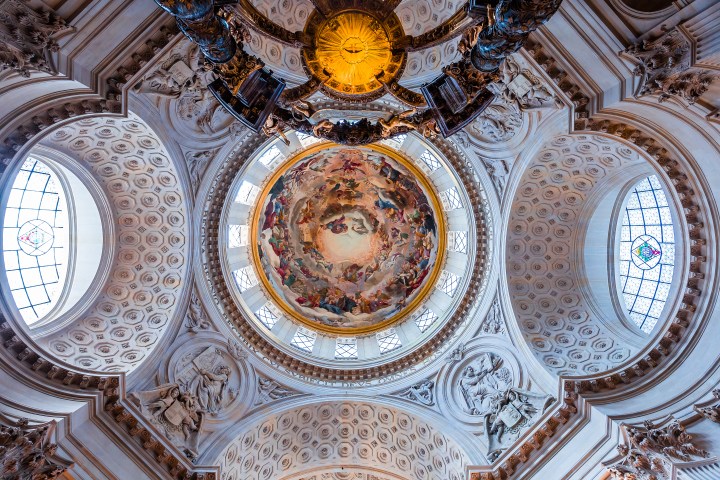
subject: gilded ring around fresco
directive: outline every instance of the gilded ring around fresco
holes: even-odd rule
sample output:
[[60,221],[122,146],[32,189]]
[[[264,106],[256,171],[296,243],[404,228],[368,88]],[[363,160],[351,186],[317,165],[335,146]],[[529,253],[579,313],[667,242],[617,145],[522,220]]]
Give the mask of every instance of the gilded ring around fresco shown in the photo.
[[354,148],[324,144],[309,149],[285,163],[273,176],[261,194],[253,215],[250,238],[254,239],[253,259],[265,289],[290,316],[316,330],[342,334],[358,334],[380,329],[404,317],[415,309],[435,283],[442,264],[445,248],[445,227],[439,202],[432,188],[420,171],[396,152],[381,146]]

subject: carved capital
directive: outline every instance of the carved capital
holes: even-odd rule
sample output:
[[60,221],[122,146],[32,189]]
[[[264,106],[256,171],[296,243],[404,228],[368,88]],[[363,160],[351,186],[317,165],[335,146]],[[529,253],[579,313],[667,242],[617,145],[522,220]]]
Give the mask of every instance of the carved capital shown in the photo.
[[689,38],[677,28],[652,41],[645,41],[639,44],[633,45],[626,49],[625,53],[631,56],[637,64],[633,73],[637,81],[635,96],[658,95],[661,102],[673,96],[679,97],[691,104],[695,103],[707,90],[710,85],[718,76],[708,70],[694,66],[694,60],[692,56],[692,46]]
[[31,70],[37,70],[51,74],[58,74],[57,70],[51,59],[51,52],[57,51],[59,47],[52,37],[66,27],[65,21],[54,13],[45,9],[34,9],[26,2],[18,0],[5,0],[0,2],[0,70],[11,69],[26,77],[30,76]]

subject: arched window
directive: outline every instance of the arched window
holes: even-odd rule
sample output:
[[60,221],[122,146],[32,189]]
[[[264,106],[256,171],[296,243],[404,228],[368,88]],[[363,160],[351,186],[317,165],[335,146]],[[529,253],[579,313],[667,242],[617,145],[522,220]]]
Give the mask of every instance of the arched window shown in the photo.
[[57,175],[45,164],[33,158],[28,158],[21,168],[13,184],[5,211],[3,227],[3,255],[8,283],[17,307],[27,323],[34,323],[49,313],[57,301],[65,281],[69,254],[68,250],[69,232],[66,197]]
[[619,287],[630,318],[643,332],[650,332],[660,317],[669,294],[673,277],[675,258],[675,245],[673,224],[671,213],[665,193],[657,177],[653,175],[638,182],[626,197],[622,220],[619,257]]
[[8,286],[16,306],[27,325],[38,325],[57,318],[74,306],[91,286],[101,261],[103,252],[103,228],[98,207],[88,189],[79,178],[66,168],[54,162],[32,155],[24,162],[13,181],[3,213],[2,244],[4,268]]

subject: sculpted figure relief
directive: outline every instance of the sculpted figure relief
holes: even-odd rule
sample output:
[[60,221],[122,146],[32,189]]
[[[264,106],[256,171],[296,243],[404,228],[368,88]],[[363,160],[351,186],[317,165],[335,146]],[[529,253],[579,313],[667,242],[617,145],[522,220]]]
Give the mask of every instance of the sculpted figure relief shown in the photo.
[[493,407],[503,396],[506,390],[511,386],[512,378],[510,370],[503,365],[503,360],[498,356],[492,353],[484,353],[463,370],[459,383],[459,388],[465,404],[464,410],[471,415],[487,415]]
[[426,406],[431,406],[435,404],[434,393],[435,382],[431,380],[426,380],[424,381],[412,386],[400,394],[401,397],[420,403]]
[[490,461],[494,461],[502,452],[518,439],[521,434],[536,423],[537,419],[550,405],[553,401],[552,397],[516,388],[510,388],[504,394],[493,406],[492,412],[484,417],[485,433],[488,444],[487,456]]
[[192,461],[199,455],[199,443],[204,424],[209,415],[215,416],[236,397],[238,391],[230,388],[231,368],[224,363],[222,350],[215,347],[208,347],[190,360],[181,360],[175,382],[164,384],[151,390],[131,393],[129,397],[139,406],[142,413],[149,421],[159,427],[170,441],[180,448]]
[[709,457],[709,453],[697,447],[694,443],[693,438],[677,420],[673,419],[664,427],[656,427],[652,422],[646,421],[643,427],[624,427],[628,438],[628,444],[620,444],[617,449],[624,458],[613,465],[607,466],[613,480],[652,480],[669,479],[673,462],[687,462],[702,458]]
[[205,412],[201,410],[195,397],[188,392],[181,392],[181,387],[176,382],[159,386],[155,389],[143,392],[137,392],[129,395],[139,406],[144,416],[163,431],[168,439],[184,451],[188,458],[195,459],[198,453],[199,434],[202,428],[205,416]]
[[213,415],[217,415],[222,407],[226,392],[230,373],[229,367],[225,365],[220,365],[214,372],[203,369],[198,370],[198,374],[190,385],[190,389],[197,398],[200,406],[203,410]]

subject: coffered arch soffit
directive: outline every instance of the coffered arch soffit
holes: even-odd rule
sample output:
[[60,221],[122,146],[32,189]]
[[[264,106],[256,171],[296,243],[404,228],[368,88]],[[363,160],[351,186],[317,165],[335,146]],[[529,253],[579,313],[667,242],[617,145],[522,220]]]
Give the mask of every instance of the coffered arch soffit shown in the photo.
[[110,240],[116,247],[108,281],[93,305],[81,319],[60,330],[36,340],[55,356],[85,369],[100,371],[130,371],[139,365],[153,349],[164,334],[182,301],[183,288],[188,273],[186,245],[188,232],[188,215],[185,196],[179,183],[178,173],[165,148],[151,129],[137,116],[130,114],[128,118],[102,116],[83,119],[66,125],[40,140],[40,144],[76,160],[97,178],[111,206],[113,217],[117,219],[114,238]]
[[222,480],[274,478],[293,479],[313,478],[313,471],[342,466],[370,468],[390,479],[409,478],[441,480],[465,478],[465,468],[473,462],[487,463],[476,457],[477,449],[467,450],[447,433],[447,428],[441,428],[439,419],[429,420],[417,414],[388,405],[364,400],[339,399],[335,401],[298,405],[276,412],[271,417],[255,415],[215,461],[222,466]]
[[618,321],[603,316],[582,291],[587,282],[582,269],[576,268],[583,262],[581,233],[593,212],[590,206],[602,196],[604,189],[614,182],[622,181],[618,175],[631,166],[642,165],[643,161],[635,150],[614,140],[597,135],[561,135],[546,143],[525,168],[515,191],[507,224],[506,268],[508,287],[512,305],[521,332],[535,355],[550,372],[560,375],[590,375],[609,370],[626,361],[641,348],[642,341],[634,334],[624,331]]

